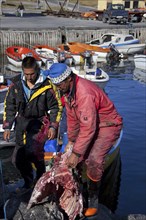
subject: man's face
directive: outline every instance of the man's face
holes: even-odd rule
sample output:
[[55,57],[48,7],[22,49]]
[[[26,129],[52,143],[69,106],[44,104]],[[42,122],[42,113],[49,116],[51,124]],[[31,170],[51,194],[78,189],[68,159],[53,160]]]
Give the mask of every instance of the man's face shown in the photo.
[[37,77],[37,73],[35,69],[33,68],[24,68],[23,71],[26,81],[27,81],[33,84],[36,82]]
[[64,94],[69,92],[70,88],[70,78],[67,78],[67,79],[58,84],[56,84],[56,87]]

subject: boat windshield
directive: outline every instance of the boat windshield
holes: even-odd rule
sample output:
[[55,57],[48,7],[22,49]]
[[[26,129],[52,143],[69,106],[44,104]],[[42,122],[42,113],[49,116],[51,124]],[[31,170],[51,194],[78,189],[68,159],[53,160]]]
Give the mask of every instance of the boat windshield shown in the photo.
[[102,39],[102,43],[108,42],[112,41],[112,37],[113,39],[114,35],[103,35]]

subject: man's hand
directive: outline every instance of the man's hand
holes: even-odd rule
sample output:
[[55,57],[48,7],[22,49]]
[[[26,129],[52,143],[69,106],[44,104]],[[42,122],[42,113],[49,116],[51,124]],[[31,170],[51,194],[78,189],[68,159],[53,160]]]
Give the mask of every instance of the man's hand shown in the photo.
[[72,148],[74,143],[70,141],[69,141],[65,147],[65,152],[66,152],[71,148]]
[[74,153],[72,152],[70,156],[69,157],[66,162],[69,167],[74,168],[76,167],[79,162],[79,156],[78,156]]
[[4,140],[8,142],[10,138],[10,130],[5,130],[3,134],[3,136]]
[[55,138],[56,134],[56,130],[55,129],[51,127],[50,129],[49,127],[48,134],[48,139],[50,140]]

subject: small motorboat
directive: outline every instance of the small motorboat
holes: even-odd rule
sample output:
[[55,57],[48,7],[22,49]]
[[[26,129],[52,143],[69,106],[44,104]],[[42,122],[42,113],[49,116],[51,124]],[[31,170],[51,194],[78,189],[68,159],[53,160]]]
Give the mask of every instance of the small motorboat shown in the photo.
[[100,47],[97,47],[93,45],[89,45],[85,43],[75,42],[69,42],[68,45],[71,49],[72,50],[78,50],[81,52],[79,53],[87,51],[92,51],[93,53],[93,57],[95,53],[95,56],[99,55],[97,56],[99,57],[103,57],[103,58],[107,57],[107,54],[110,53],[111,49],[110,51],[110,48],[103,48],[99,46]]
[[134,54],[142,52],[145,49],[146,45],[146,44],[141,44],[139,39],[136,38],[132,35],[127,35],[111,33],[107,33],[107,34],[102,35],[100,39],[95,39],[88,42],[86,43],[93,46],[95,46],[104,48],[108,48],[112,45],[117,49],[119,53],[126,54]]
[[86,42],[87,44],[95,46],[99,46],[104,48],[108,48],[111,43],[115,46],[120,46],[132,44],[139,44],[140,42],[140,40],[136,38],[135,39],[133,35],[128,35],[130,34],[126,35],[113,33],[105,33],[107,34],[103,34],[100,38],[94,39],[88,42]]
[[134,59],[135,67],[139,69],[145,70],[146,73],[146,55],[142,54],[138,54],[134,56]]
[[95,83],[102,89],[104,89],[106,85],[109,80],[109,75],[100,68],[84,68],[83,70],[79,70],[74,67],[71,67],[72,71],[76,74],[81,77],[89,80]]
[[30,56],[34,57],[37,61],[39,66],[43,65],[42,64],[42,60],[41,59],[36,52],[32,49],[27,48],[27,47],[16,46],[13,46],[6,48],[6,52],[5,50],[7,58],[10,63],[17,67],[21,67],[22,63],[22,61],[26,56]]
[[80,65],[84,64],[85,59],[87,58],[86,55],[89,54],[95,65],[97,64],[98,60],[98,59],[103,58],[112,57],[113,59],[113,55],[115,58],[115,54],[118,58],[119,56],[119,52],[111,50],[111,48],[105,48],[93,46],[84,43],[76,42],[70,42],[66,44],[59,45],[59,48],[66,51],[72,55],[74,62],[72,62],[76,65]]
[[46,64],[47,60],[54,59],[52,60],[57,60],[57,50],[54,48],[47,45],[34,45],[33,48],[35,51],[45,64]]
[[35,45],[33,48],[42,60],[44,63],[45,65],[48,61],[53,60],[54,64],[56,62],[64,62],[69,65],[73,64],[72,63],[72,59],[73,60],[72,56],[64,51],[63,51],[59,49],[54,48],[48,45]]

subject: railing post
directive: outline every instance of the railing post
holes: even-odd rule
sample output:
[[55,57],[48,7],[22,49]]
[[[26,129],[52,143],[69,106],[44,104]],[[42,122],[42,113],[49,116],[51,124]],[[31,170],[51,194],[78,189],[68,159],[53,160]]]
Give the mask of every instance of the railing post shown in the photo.
[[2,0],[0,0],[0,16],[2,16]]

